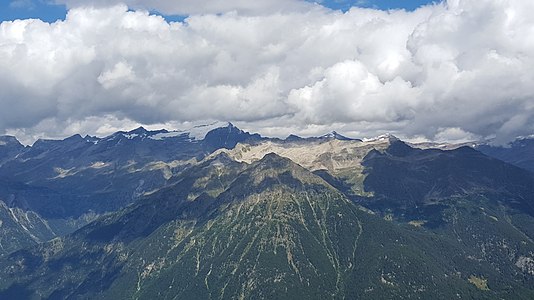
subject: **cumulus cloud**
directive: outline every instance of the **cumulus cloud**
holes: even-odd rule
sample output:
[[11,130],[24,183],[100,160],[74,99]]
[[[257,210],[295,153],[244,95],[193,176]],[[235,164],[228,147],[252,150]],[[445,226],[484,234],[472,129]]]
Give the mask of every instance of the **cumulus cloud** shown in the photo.
[[[142,10],[132,11],[125,5],[71,8],[65,20],[49,24],[38,20],[3,22],[0,27],[0,129],[30,139],[42,136],[58,137],[72,133],[106,134],[115,129],[128,129],[139,124],[179,127],[185,123],[207,120],[233,121],[245,129],[278,136],[294,133],[306,135],[320,134],[333,129],[359,137],[365,137],[390,132],[406,137],[422,137],[432,140],[462,140],[470,138],[493,138],[503,143],[519,135],[531,135],[534,129],[534,21],[529,14],[534,8],[534,2],[526,0],[450,0],[445,3],[426,6],[412,12],[353,8],[345,13],[311,5],[290,10],[266,9],[262,15],[227,9],[225,13],[191,15],[183,22],[170,22]],[[261,5],[250,1],[238,2],[244,5]],[[220,1],[204,1],[207,7]]]

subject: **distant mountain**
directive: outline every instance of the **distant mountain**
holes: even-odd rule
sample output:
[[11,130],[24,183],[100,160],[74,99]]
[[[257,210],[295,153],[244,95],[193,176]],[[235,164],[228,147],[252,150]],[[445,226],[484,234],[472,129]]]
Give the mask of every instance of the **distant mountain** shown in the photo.
[[430,142],[409,144],[414,147],[421,149],[429,149],[452,150],[465,146],[473,148],[491,157],[493,157],[509,163],[527,170],[534,172],[534,137],[528,137],[526,138],[519,138],[506,145],[494,145],[489,141],[476,141],[461,143],[434,143]]
[[365,142],[355,140],[311,141],[305,142],[298,140],[292,142],[266,141],[252,145],[239,145],[231,150],[222,149],[212,154],[225,153],[237,161],[251,163],[260,159],[271,152],[290,159],[318,175],[343,192],[346,196],[363,205],[384,214],[395,215],[405,221],[419,210],[444,208],[442,201],[454,197],[463,197],[473,195],[484,196],[506,206],[534,216],[534,175],[522,169],[485,155],[467,146],[448,151],[433,149],[424,150],[413,148],[393,136],[369,140]]
[[350,138],[340,134],[335,131],[333,131],[326,134],[320,136],[303,138],[292,134],[287,137],[284,141],[289,142],[302,141],[306,141],[311,142],[309,141],[326,140],[336,140],[351,141],[349,140],[357,141],[361,141],[360,139]]
[[[10,166],[12,176],[0,177],[0,192],[6,204],[0,207],[0,217],[7,219],[2,242],[13,236],[0,260],[0,299],[271,299],[534,299],[534,176],[531,172],[467,147],[458,147],[451,150],[417,149],[390,135],[364,140],[349,139],[335,134],[313,138],[268,139],[253,135],[228,124],[198,135],[164,131],[153,132],[140,128],[130,132],[120,132],[103,139],[75,136],[63,141],[41,141],[0,166],[0,173]],[[80,229],[66,236],[67,224]],[[54,234],[46,236],[48,226]]]
[[[320,177],[287,158],[271,153],[250,164],[236,162],[225,154],[218,154],[176,176],[172,185],[148,196],[122,211],[103,217],[67,237],[53,240],[38,247],[17,252],[0,261],[0,297],[63,299],[78,298],[95,299],[128,299],[181,298],[185,299],[236,298],[324,299],[329,298],[371,299],[410,298],[438,298],[531,299],[534,295],[532,254],[534,250],[532,236],[521,231],[519,223],[512,225],[506,216],[492,215],[495,209],[482,210],[468,202],[457,206],[449,221],[438,230],[426,228],[424,222],[402,223],[391,222],[356,204]],[[390,149],[391,155],[399,155],[403,152]]]
[[210,125],[198,126],[186,131],[176,131],[172,132],[165,130],[149,131],[141,127],[128,132],[119,132],[103,138],[76,135],[62,140],[38,140],[30,147],[25,147],[12,137],[0,137],[0,201],[4,201],[7,206],[36,214],[68,231],[82,226],[99,214],[117,210],[133,202],[145,193],[158,189],[166,185],[171,177],[197,161],[201,160],[215,149],[232,147],[239,142],[262,139],[259,135],[253,135],[243,131],[229,123],[215,123]]
[[258,134],[250,134],[241,130],[230,123],[228,123],[228,126],[222,127],[217,128],[210,131],[206,134],[204,139],[202,143],[205,153],[210,153],[218,149],[224,148],[231,149],[235,147],[238,143],[259,141],[263,138]]
[[358,140],[356,139],[349,138],[340,134],[335,131],[333,131],[320,137],[319,138],[333,139],[342,140]]
[[371,151],[363,160],[365,179],[363,183],[366,190],[372,193],[373,197],[369,199],[361,199],[366,206],[378,210],[391,213],[405,219],[422,217],[417,214],[429,217],[429,211],[437,212],[455,204],[453,200],[473,196],[484,198],[487,205],[501,206],[534,216],[534,175],[522,169],[485,155],[469,147],[464,147],[448,151],[432,149],[428,150],[415,149],[400,141],[392,143],[385,151]]
[[282,141],[278,140],[267,140],[252,144],[241,144],[233,149],[221,149],[211,154],[226,153],[236,161],[251,163],[260,159],[270,152],[288,158],[320,176],[338,188],[351,197],[368,196],[364,188],[363,181],[365,179],[363,161],[366,156],[373,150],[384,152],[393,142],[399,141],[395,136],[382,136],[375,139],[365,141],[354,139],[320,138],[297,139],[293,138]]
[[[223,127],[206,126],[193,128],[194,135],[190,132],[148,131],[141,127],[129,132],[119,132],[104,138],[73,136],[63,140],[39,140],[31,147],[20,149],[17,155],[6,162],[0,168],[0,179],[4,178],[5,185],[0,187],[0,198],[9,199],[9,205],[33,210],[48,218],[78,217],[88,211],[103,212],[117,209],[135,200],[140,194],[163,186],[173,173],[178,172],[193,161],[201,159],[215,149],[231,147],[248,139],[260,139],[259,135],[252,135],[238,129],[231,124],[225,123]],[[40,190],[41,196],[49,199],[45,203],[28,193],[31,188]],[[199,132],[210,129],[205,135]]]
[[15,137],[11,136],[0,136],[0,166],[7,161],[14,158],[18,154],[22,152],[24,148],[24,147]]
[[493,146],[486,144],[477,145],[476,149],[480,151],[489,156],[491,156],[525,169],[534,172],[534,138],[520,138],[505,146]]

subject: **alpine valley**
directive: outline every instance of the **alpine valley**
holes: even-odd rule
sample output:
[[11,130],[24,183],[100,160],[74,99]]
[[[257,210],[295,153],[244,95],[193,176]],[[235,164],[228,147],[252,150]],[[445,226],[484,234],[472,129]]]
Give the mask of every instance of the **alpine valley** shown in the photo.
[[522,137],[504,148],[482,143],[459,145],[411,145],[389,135],[367,140],[351,139],[334,132],[319,137],[303,138],[292,135],[285,139],[268,138],[246,132],[229,123],[216,123],[181,131],[150,131],[140,128],[102,138],[76,135],[63,140],[39,140],[31,146],[23,146],[13,137],[0,137],[0,299],[534,299],[534,140]]

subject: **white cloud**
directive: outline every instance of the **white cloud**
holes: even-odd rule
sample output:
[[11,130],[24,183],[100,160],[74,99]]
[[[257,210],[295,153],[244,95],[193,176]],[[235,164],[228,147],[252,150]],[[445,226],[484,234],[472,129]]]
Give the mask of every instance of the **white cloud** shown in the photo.
[[65,4],[70,8],[74,8],[87,6],[98,7],[107,7],[118,4],[125,4],[132,8],[136,9],[155,10],[164,14],[174,15],[211,14],[217,14],[235,11],[242,14],[253,15],[264,15],[274,13],[303,10],[314,5],[303,0],[257,0],[253,1],[247,0],[205,0],[201,1],[185,0],[175,0],[171,1],[165,0],[54,0],[58,4]]
[[[299,134],[320,134],[333,129],[363,137],[389,132],[408,137],[423,137],[433,140],[491,136],[502,142],[519,135],[530,135],[534,130],[534,21],[528,13],[534,10],[534,2],[527,0],[451,0],[446,3],[421,8],[413,12],[353,8],[345,14],[316,6],[286,10],[267,10],[262,14],[234,11],[218,14],[191,15],[184,23],[168,23],[163,18],[140,11],[130,11],[123,5],[96,8],[82,7],[71,9],[66,20],[50,24],[37,20],[3,22],[0,26],[0,106],[0,128],[30,140],[38,136],[61,136],[76,132],[98,134],[114,129],[143,124],[179,126],[185,122],[208,120],[232,121],[247,129],[281,137],[291,132]],[[221,2],[208,2],[198,4],[207,7]]]
[[334,120],[338,122],[357,122],[361,121],[390,123],[413,119],[419,95],[418,89],[412,88],[411,83],[398,77],[382,83],[377,75],[373,74],[360,61],[345,61],[335,65],[324,72],[325,76],[323,80],[317,82],[311,86],[292,91],[289,96],[289,101],[297,112],[296,117],[306,123],[319,124],[331,124]]
[[435,140],[438,142],[445,142],[462,143],[472,141],[476,141],[480,139],[480,137],[472,134],[473,133],[466,132],[460,128],[439,128],[437,133],[435,136]]

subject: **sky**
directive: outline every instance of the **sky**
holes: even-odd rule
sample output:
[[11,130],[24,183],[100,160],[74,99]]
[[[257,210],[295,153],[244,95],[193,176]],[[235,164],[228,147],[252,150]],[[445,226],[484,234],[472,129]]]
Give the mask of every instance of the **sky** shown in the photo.
[[334,130],[349,136],[363,138],[388,133],[410,140],[452,142],[487,139],[503,144],[519,136],[534,134],[534,19],[529,15],[534,9],[534,0],[449,0],[441,2],[422,1],[372,0],[310,2],[301,0],[176,0],[7,0],[0,3],[0,133],[14,135],[27,145],[39,138],[63,138],[77,133],[104,136],[118,130],[129,130],[137,127],[179,129],[214,121],[229,121],[246,130],[269,136],[284,137],[291,133],[306,136],[319,135]]
[[[48,22],[54,22],[57,20],[64,20],[69,8],[87,4],[91,5],[91,2],[102,3],[109,3],[114,1],[74,1],[34,0],[3,0],[0,4],[0,21],[10,21],[20,19],[36,18]],[[334,10],[348,11],[352,6],[382,9],[382,10],[395,9],[399,9],[414,10],[424,5],[440,1],[434,0],[337,0],[312,1]],[[133,9],[138,8],[148,10],[155,14],[163,15],[167,21],[182,21],[188,13],[182,13],[178,14],[164,10],[158,11],[158,6],[151,4],[157,1],[146,1],[146,6],[144,1],[131,1],[128,3]],[[198,3],[198,1],[190,1],[194,3]]]

